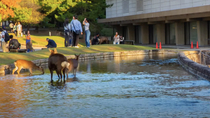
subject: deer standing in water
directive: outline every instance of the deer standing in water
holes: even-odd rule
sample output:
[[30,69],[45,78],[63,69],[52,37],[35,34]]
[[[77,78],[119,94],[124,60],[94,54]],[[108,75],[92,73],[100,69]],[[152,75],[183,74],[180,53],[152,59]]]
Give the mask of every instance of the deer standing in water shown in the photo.
[[41,66],[41,62],[39,66],[37,66],[31,61],[24,60],[20,59],[21,60],[18,60],[14,62],[15,68],[13,70],[12,74],[16,73],[15,72],[16,70],[19,76],[21,69],[29,69],[30,74],[29,75],[29,76],[32,75],[32,69],[36,69],[42,71],[42,74],[44,74],[44,70]]
[[68,59],[68,60],[61,63],[61,65],[62,67],[67,69],[66,71],[65,69],[67,76],[68,79],[68,73],[73,70],[73,74],[75,78],[76,76],[76,74],[79,62],[78,62],[80,54],[78,55],[75,54],[75,57],[77,58],[73,59]]
[[[62,73],[63,71],[64,81],[65,83],[65,74],[66,68],[70,65],[69,63],[67,61],[67,58],[62,54],[57,53],[57,50],[51,50],[49,49],[51,53],[48,59],[48,67],[50,71],[51,75],[51,82],[53,82],[53,71],[56,71],[57,74],[59,79],[61,78],[61,82],[62,80]],[[66,62],[68,63],[64,63],[62,67],[62,64],[63,62]]]

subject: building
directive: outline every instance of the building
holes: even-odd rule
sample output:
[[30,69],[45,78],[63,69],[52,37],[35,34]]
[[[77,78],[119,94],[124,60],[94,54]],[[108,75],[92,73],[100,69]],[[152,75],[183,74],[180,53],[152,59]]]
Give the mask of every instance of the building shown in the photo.
[[106,19],[99,19],[97,23],[103,23],[111,25],[122,35],[124,36],[126,40],[134,40],[136,44],[154,44],[157,42],[161,42],[162,44],[175,45],[190,45],[192,41],[195,45],[198,40],[199,46],[205,46],[210,45],[210,29],[210,0],[106,0],[106,4],[113,4],[113,6],[106,9]]

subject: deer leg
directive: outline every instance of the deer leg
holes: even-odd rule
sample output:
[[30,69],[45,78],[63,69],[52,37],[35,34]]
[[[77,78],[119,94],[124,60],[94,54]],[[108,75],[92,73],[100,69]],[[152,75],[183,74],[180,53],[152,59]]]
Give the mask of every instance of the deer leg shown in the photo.
[[63,69],[64,81],[65,83],[65,75],[66,69]]
[[13,70],[12,74],[14,75],[14,72],[18,70],[18,69],[17,65]]
[[18,74],[19,75],[22,68],[18,68],[17,72]]
[[52,80],[53,76],[53,72],[54,71],[50,70],[51,76],[51,82],[53,82],[53,78]]
[[77,68],[76,70],[75,68],[75,78],[76,76]]
[[30,71],[29,76],[33,75],[32,74],[32,69],[29,69],[29,73]]

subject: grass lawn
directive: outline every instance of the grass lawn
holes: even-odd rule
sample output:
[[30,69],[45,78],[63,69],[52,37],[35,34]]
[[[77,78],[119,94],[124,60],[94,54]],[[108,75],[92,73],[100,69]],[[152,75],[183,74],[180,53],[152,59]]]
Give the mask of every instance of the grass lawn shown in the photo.
[[[144,46],[128,45],[118,45],[106,44],[104,45],[97,45],[91,46],[91,48],[82,47],[78,48],[69,47],[67,48],[63,47],[57,48],[58,53],[61,53],[67,56],[68,55],[72,55],[81,53],[82,54],[92,53],[109,52],[123,51],[136,50],[145,50],[156,49],[154,48]],[[29,53],[0,53],[0,65],[10,64],[14,62],[15,60],[19,59],[32,60],[48,58],[50,54],[49,50],[47,49],[46,49],[38,51]]]
[[[45,45],[47,45],[46,37],[47,38],[53,39],[57,44],[57,47],[64,47],[64,37],[58,36],[45,36],[31,35],[32,42],[33,46],[40,47],[45,47]],[[16,37],[13,33],[9,33],[9,35],[13,35],[14,39],[18,39],[18,41],[22,44],[20,45],[25,45],[26,41],[26,38],[24,34],[23,37]]]

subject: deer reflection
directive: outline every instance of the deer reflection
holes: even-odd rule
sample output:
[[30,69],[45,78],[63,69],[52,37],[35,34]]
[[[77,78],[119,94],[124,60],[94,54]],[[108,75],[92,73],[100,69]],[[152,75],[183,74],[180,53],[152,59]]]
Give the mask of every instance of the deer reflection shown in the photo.
[[79,82],[79,79],[76,77],[72,77],[74,78],[69,78],[65,81],[68,82]]

